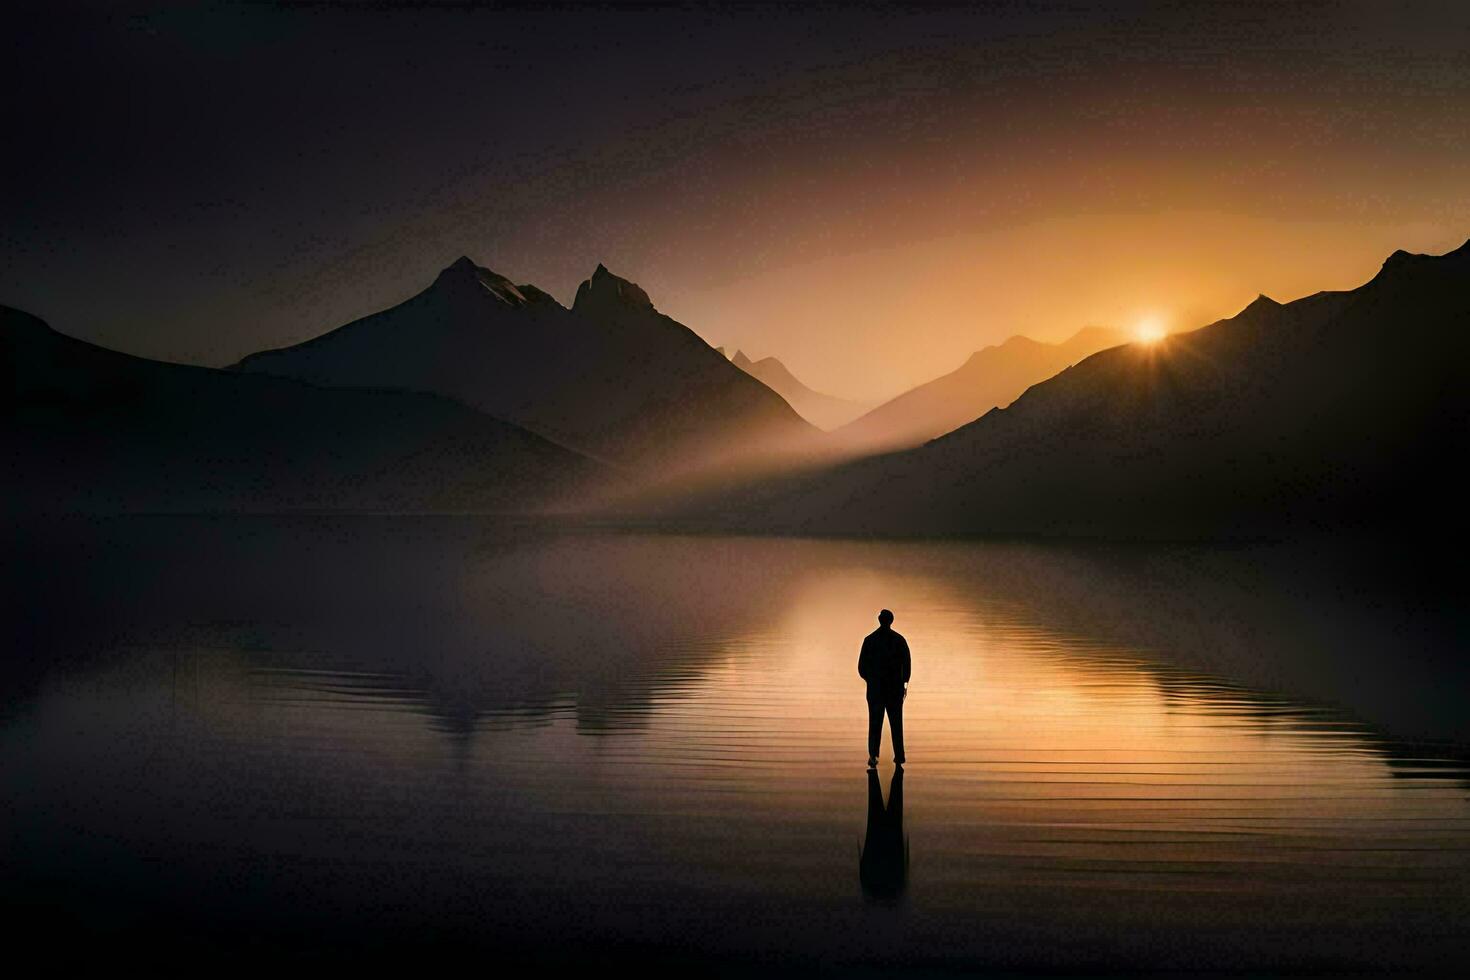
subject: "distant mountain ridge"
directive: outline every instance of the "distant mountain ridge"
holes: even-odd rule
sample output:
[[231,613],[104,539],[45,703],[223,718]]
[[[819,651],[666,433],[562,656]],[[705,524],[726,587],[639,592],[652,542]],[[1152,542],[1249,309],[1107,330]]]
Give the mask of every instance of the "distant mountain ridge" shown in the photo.
[[[98,347],[58,333],[33,315],[0,306],[0,350],[14,367],[0,430],[0,450],[9,469],[7,508],[12,512],[214,512],[312,510],[536,512],[572,504],[581,494],[616,478],[605,467],[530,432],[436,395],[392,391],[324,389],[297,381],[145,359]],[[520,302],[507,290],[501,301]]]
[[[608,485],[625,502],[629,484],[610,469],[543,436],[560,425],[630,464],[618,473],[701,456],[710,459],[811,444],[815,432],[782,397],[655,308],[644,290],[598,266],[568,310],[545,293],[460,259],[410,301],[294,347],[252,356],[232,371],[162,363],[99,348],[57,333],[32,315],[0,306],[0,350],[14,365],[0,437],[10,467],[13,510],[544,510]],[[738,482],[713,469],[656,512],[655,520],[768,532],[871,534],[1023,534],[1236,537],[1419,520],[1440,533],[1461,533],[1466,519],[1451,468],[1470,445],[1470,246],[1438,256],[1394,252],[1373,279],[1352,291],[1319,293],[1285,304],[1261,295],[1235,316],[1159,342],[1112,347],[1079,359],[1015,399],[916,448],[833,466],[813,453],[799,472]],[[989,352],[1066,348],[1014,338],[967,361],[984,365]],[[536,420],[536,432],[493,416],[488,406],[504,405]],[[1082,348],[1114,338],[1095,330],[1079,335]]]
[[1204,538],[1270,536],[1335,529],[1425,525],[1438,535],[1464,535],[1463,499],[1448,469],[1470,446],[1470,247],[1469,243],[1440,257],[1395,252],[1371,281],[1351,291],[1318,293],[1283,305],[1262,295],[1235,316],[1152,345],[1127,345],[1098,352],[1025,392],[1020,399],[921,447],[797,476],[748,484],[675,511],[685,519],[748,530],[858,534],[1020,534]]
[[879,406],[836,431],[833,437],[849,448],[865,452],[878,452],[912,447],[938,437],[976,419],[993,408],[1007,406],[1032,385],[1049,378],[1062,369],[1098,351],[1128,342],[1122,332],[1097,326],[1085,328],[1058,345],[1015,335],[1001,344],[978,350],[959,369],[916,387]]
[[[831,430],[861,415],[869,406],[863,403],[840,398],[815,391],[796,378],[782,362],[773,356],[754,361],[738,349],[730,362],[752,376],[780,395],[805,419],[823,430]],[[723,353],[724,348],[716,348]]]
[[580,286],[570,310],[533,285],[518,284],[461,256],[426,289],[403,303],[294,346],[250,355],[234,366],[241,372],[290,377],[320,385],[387,388],[437,393],[533,430],[567,446],[623,463],[667,467],[798,450],[813,444],[817,432],[775,394],[734,367],[684,325],[658,312],[645,290],[600,266]]

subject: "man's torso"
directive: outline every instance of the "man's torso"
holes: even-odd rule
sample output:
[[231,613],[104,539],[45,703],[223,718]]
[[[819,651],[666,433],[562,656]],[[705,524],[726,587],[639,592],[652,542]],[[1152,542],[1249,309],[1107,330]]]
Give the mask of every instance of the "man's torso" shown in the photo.
[[908,648],[902,635],[893,630],[881,628],[865,637],[863,645],[867,669],[866,681],[870,689],[888,692],[899,690],[903,687],[904,659]]

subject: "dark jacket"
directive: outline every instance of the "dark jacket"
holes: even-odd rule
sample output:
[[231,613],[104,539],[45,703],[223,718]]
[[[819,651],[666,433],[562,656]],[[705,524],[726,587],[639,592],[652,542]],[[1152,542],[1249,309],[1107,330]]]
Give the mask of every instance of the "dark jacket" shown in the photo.
[[867,682],[870,693],[896,693],[909,682],[911,670],[910,652],[905,637],[888,627],[881,627],[864,638],[858,664],[858,674]]

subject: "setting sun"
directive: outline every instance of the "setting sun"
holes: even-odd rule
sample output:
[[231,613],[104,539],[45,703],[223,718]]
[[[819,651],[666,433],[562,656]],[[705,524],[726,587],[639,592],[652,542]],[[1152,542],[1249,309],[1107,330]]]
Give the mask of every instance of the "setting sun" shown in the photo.
[[1133,330],[1136,342],[1148,345],[1154,344],[1160,341],[1166,336],[1166,331],[1158,317],[1150,317],[1139,322]]

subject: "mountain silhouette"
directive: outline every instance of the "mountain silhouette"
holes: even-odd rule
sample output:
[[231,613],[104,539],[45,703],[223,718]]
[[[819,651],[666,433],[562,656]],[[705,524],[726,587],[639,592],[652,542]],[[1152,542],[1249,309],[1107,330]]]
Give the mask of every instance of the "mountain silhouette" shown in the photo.
[[58,333],[29,313],[0,305],[0,349],[14,367],[0,439],[12,469],[10,506],[18,511],[429,510],[535,511],[564,503],[610,476],[604,466],[532,433],[439,396],[404,392],[325,389],[295,381],[150,360],[98,347]]
[[[715,501],[723,525],[810,533],[1099,535],[1213,538],[1415,526],[1442,534],[1463,532],[1463,505],[1445,467],[1465,454],[1470,424],[1470,248],[1470,243],[1441,257],[1396,252],[1370,282],[1350,291],[1324,292],[1283,304],[1261,296],[1237,315],[1153,345],[1134,344],[1103,350],[1030,389],[1016,401],[917,449],[740,487]],[[708,522],[708,501],[698,501],[682,513]]]
[[975,352],[959,369],[909,390],[837,430],[834,437],[846,447],[869,453],[917,446],[976,419],[993,408],[1007,406],[1032,385],[1053,376],[1062,369],[1098,351],[1128,342],[1123,333],[1103,327],[1086,327],[1061,344],[1044,343],[1016,335],[1002,343]]
[[815,391],[797,379],[781,361],[772,356],[754,362],[738,349],[731,362],[776,392],[802,417],[823,430],[831,430],[855,418],[869,407],[861,403],[840,398]]
[[411,299],[296,346],[249,355],[236,366],[237,371],[290,377],[320,385],[403,389],[440,394],[542,434],[559,443],[611,460],[665,468],[803,448],[818,434],[778,396],[737,369],[684,325],[658,312],[645,291],[601,266],[579,288],[571,310],[532,285],[519,285],[463,257],[441,272],[429,287]]

